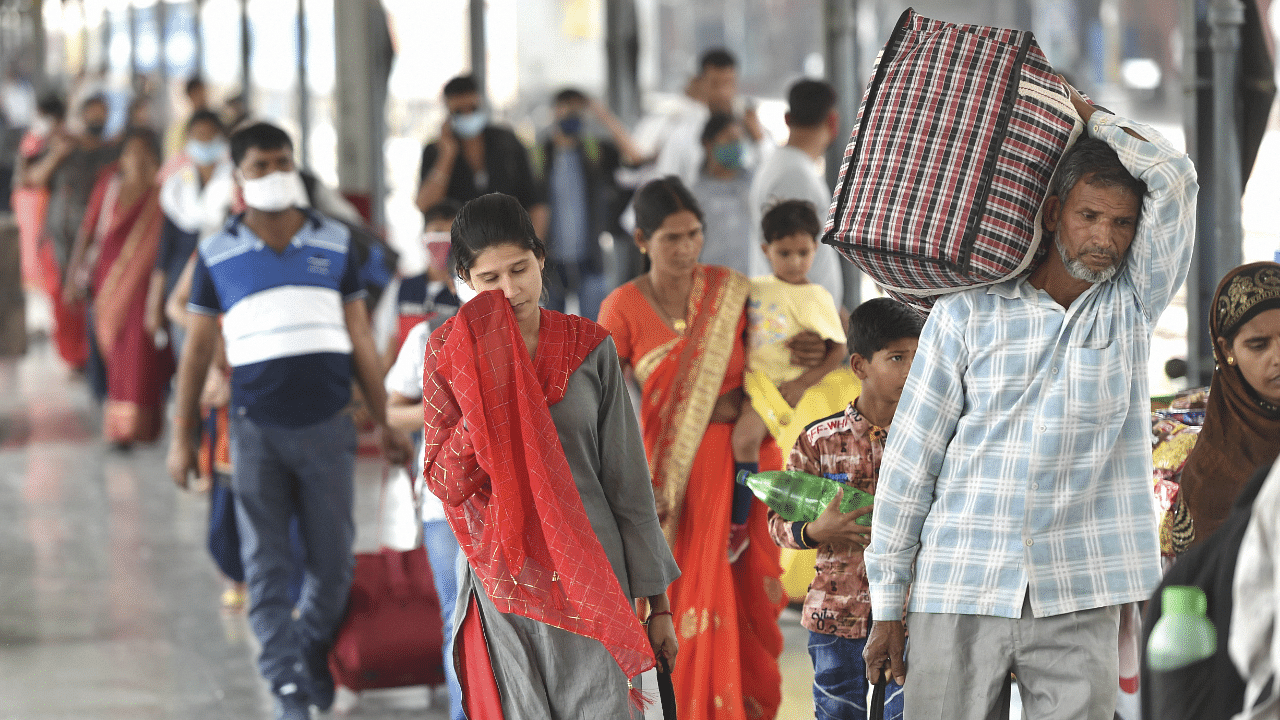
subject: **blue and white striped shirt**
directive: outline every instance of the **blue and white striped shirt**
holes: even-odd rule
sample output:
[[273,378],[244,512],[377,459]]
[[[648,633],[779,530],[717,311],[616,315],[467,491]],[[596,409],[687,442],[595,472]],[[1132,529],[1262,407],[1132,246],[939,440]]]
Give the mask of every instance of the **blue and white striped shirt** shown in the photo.
[[283,251],[277,253],[236,217],[223,231],[200,242],[188,310],[203,315],[223,314],[222,330],[227,358],[231,367],[232,411],[264,424],[299,427],[323,421],[344,408],[350,399],[352,342],[346,325],[344,305],[364,298],[357,261],[352,257],[350,231],[345,225],[306,210],[307,221]]
[[[877,491],[871,543],[865,555],[875,620],[899,620],[910,589],[909,611],[1019,617],[1027,591],[1035,616],[1042,617],[1146,599],[1160,580],[1157,511],[1151,487],[1148,364],[1151,338],[1158,319],[1185,278],[1192,254],[1197,186],[1192,162],[1151,128],[1096,111],[1087,130],[1113,147],[1128,170],[1147,184],[1136,235],[1124,264],[1112,280],[1092,286],[1066,309],[1022,278],[942,297],[931,311],[890,432]],[[1127,125],[1149,142],[1126,135]]]

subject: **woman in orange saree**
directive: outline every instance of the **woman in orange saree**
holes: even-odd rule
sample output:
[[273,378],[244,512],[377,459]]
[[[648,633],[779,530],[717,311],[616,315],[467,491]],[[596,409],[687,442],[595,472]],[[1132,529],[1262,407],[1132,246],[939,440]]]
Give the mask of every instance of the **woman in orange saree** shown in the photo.
[[[646,185],[636,196],[637,242],[652,263],[648,273],[614,291],[603,303],[599,320],[613,335],[620,356],[642,387],[641,425],[663,529],[683,574],[669,590],[682,653],[672,675],[681,720],[719,719],[738,720],[775,717],[781,700],[781,681],[777,660],[783,645],[777,619],[785,603],[780,578],[779,551],[768,535],[765,506],[755,502],[748,522],[749,544],[735,563],[727,559],[734,475],[731,434],[743,397],[745,306],[749,284],[745,276],[726,268],[697,264],[702,242],[702,214],[695,200],[676,178],[666,178]],[[782,456],[770,438],[761,449],[761,469],[782,469]]]
[[155,261],[163,219],[155,177],[159,166],[159,142],[153,130],[132,129],[124,140],[118,172],[104,172],[95,187],[68,269],[68,295],[91,291],[92,328],[106,368],[107,394],[103,409],[105,439],[122,446],[157,440],[162,429],[164,396],[175,364],[167,346],[157,349],[155,340],[144,328],[145,300],[151,271]]

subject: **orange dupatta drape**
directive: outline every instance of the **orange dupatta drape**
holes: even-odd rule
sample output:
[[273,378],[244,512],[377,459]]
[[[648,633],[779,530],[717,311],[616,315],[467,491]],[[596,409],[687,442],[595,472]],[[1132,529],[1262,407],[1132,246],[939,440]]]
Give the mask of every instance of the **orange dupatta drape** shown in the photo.
[[[586,515],[550,413],[550,406],[562,400],[571,375],[608,334],[604,328],[586,319],[542,310],[536,360],[529,357],[508,300],[498,291],[484,291],[430,336],[424,364],[425,463],[423,476],[428,488],[444,502],[447,519],[488,597],[500,612],[513,613],[602,642],[629,679],[654,666],[652,649]],[[475,636],[464,633],[460,655]],[[474,690],[462,671],[465,696]]]
[[157,349],[145,328],[145,305],[150,275],[155,263],[163,220],[159,199],[159,187],[155,186],[128,207],[118,206],[118,178],[113,174],[104,174],[94,188],[81,232],[91,233],[98,255],[91,276],[93,319],[98,347],[107,371],[107,399],[104,405],[104,438],[118,442],[151,442],[161,433],[165,391],[175,366],[169,348]]
[[[664,530],[683,575],[668,589],[681,649],[672,675],[681,720],[775,718],[781,699],[781,678],[776,661],[783,647],[777,620],[786,600],[780,582],[779,550],[767,533],[767,508],[756,502],[749,520],[751,544],[735,564],[727,560],[734,462],[731,445],[732,424],[708,422],[717,397],[741,385],[745,360],[743,337],[748,280],[738,273],[717,266],[697,266],[690,295],[687,333],[680,337],[665,326],[633,283],[619,288],[602,306],[601,318],[642,385],[641,424],[656,495],[665,511]],[[770,439],[761,449],[761,469],[781,469],[783,459]]]

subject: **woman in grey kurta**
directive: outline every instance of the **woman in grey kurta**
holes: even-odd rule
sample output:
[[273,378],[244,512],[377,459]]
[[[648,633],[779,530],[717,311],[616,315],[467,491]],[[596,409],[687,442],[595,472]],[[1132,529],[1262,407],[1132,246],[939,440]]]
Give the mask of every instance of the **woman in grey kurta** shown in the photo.
[[[472,351],[486,355],[479,368],[513,350],[484,344],[492,341],[493,318],[509,317],[519,328],[509,336],[532,360],[546,394],[544,405],[559,441],[565,464],[581,502],[581,514],[595,538],[602,553],[588,542],[567,548],[573,553],[600,553],[621,596],[648,605],[649,619],[644,632],[660,665],[675,662],[676,641],[665,589],[680,574],[659,526],[637,418],[631,407],[613,340],[596,324],[538,308],[545,248],[533,232],[526,213],[509,197],[489,194],[463,207],[453,228],[453,251],[459,277],[482,295],[476,301],[493,304],[498,289],[511,307],[478,319],[474,307],[434,333],[426,358],[426,406],[427,461],[424,476],[450,509],[450,523],[467,553],[468,563],[459,565],[459,602],[455,627],[461,677],[467,664],[466,614],[477,614],[505,718],[629,718],[632,712],[629,681],[611,637],[575,632],[535,619],[536,609],[510,604],[501,611],[491,596],[493,587],[512,587],[493,581],[491,561],[505,552],[475,541],[489,535],[484,507],[502,491],[471,490],[475,495],[449,495],[474,476],[498,486],[500,467],[488,467],[490,444],[471,449],[473,435],[491,428],[467,427],[468,421],[506,427],[498,419],[503,410],[488,406],[496,392],[483,382],[465,385]],[[556,360],[539,354],[559,352],[578,347],[561,384],[546,379],[543,371]],[[517,430],[510,436],[523,453],[512,456],[522,466],[536,443]],[[501,376],[521,373],[526,362],[515,356],[515,369],[499,367]],[[535,527],[549,538],[562,536],[564,528]],[[594,345],[564,341],[564,336],[590,336]],[[478,396],[482,412],[467,415],[469,401],[474,409]],[[531,412],[522,404],[518,416],[517,425]],[[567,482],[558,492],[571,495]],[[464,679],[464,696],[473,692]]]

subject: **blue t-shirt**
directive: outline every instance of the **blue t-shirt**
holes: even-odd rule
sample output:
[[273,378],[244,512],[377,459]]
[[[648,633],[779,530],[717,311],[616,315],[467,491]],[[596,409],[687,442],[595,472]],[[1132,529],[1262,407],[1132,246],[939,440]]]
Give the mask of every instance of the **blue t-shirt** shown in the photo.
[[222,329],[228,361],[232,367],[231,411],[264,424],[298,427],[321,422],[343,409],[350,400],[352,343],[345,321],[344,304],[364,298],[356,260],[351,256],[350,231],[342,224],[309,211],[306,222],[282,253],[275,252],[236,217],[223,231],[200,242],[188,310],[203,315],[223,314]]

